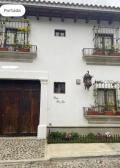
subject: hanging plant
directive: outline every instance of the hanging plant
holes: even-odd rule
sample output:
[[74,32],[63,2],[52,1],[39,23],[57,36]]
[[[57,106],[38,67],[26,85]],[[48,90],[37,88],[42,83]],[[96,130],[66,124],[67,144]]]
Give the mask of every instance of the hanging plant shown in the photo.
[[31,31],[30,30],[30,25],[29,25],[25,27],[21,27],[17,28],[18,31],[27,32]]

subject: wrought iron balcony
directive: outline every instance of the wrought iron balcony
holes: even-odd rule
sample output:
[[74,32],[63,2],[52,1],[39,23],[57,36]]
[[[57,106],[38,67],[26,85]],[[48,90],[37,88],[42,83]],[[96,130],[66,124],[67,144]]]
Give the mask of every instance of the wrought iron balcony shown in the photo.
[[120,65],[120,50],[116,49],[117,50],[113,49],[105,49],[89,48],[84,48],[83,51],[83,57],[85,60],[87,64],[91,64],[95,65],[93,64],[100,65]]
[[29,20],[20,18],[15,18],[17,19],[11,18],[5,18],[7,19],[1,18],[0,21],[0,61],[20,61],[31,62],[36,58],[37,54],[37,46],[33,45],[30,44],[29,40],[29,36],[31,28]]
[[120,110],[118,107],[117,110],[115,106],[93,106],[91,107],[83,107],[84,113],[85,118],[88,120],[88,123],[97,124],[119,124],[120,122]]
[[5,45],[7,46],[0,47],[0,61],[13,61],[32,62],[37,56],[37,46],[35,45],[31,45],[30,47],[14,45],[7,45],[9,46]]

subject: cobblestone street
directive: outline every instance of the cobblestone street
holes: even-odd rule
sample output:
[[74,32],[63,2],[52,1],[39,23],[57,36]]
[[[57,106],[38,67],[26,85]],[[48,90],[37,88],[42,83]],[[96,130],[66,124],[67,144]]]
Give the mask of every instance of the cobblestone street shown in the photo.
[[120,168],[120,156],[112,157],[113,156],[109,157],[86,158],[84,158],[63,160],[51,160],[47,161],[33,162],[18,164],[14,164],[14,163],[10,165],[5,163],[6,164],[0,164],[0,168]]
[[119,168],[120,166],[120,157],[118,158],[96,158],[82,159],[70,160],[57,162],[53,162],[54,168],[56,167],[57,168]]

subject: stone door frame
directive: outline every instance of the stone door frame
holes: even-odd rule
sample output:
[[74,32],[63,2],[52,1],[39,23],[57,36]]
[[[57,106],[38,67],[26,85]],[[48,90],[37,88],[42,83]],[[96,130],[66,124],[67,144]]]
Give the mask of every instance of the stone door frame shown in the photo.
[[40,112],[39,123],[37,133],[37,138],[42,139],[46,139],[47,135],[47,107],[48,101],[47,96],[48,92],[47,94],[48,82],[48,73],[45,71],[29,71],[13,70],[0,70],[0,79],[6,79],[13,80],[11,79],[18,80],[16,79],[21,80],[39,80],[41,84],[40,101]]

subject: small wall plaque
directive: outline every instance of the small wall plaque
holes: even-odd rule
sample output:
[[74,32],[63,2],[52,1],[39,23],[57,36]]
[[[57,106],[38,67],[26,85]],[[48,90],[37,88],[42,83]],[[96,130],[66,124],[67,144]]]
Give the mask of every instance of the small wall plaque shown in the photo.
[[80,79],[76,79],[76,85],[80,85],[81,84],[81,80]]

